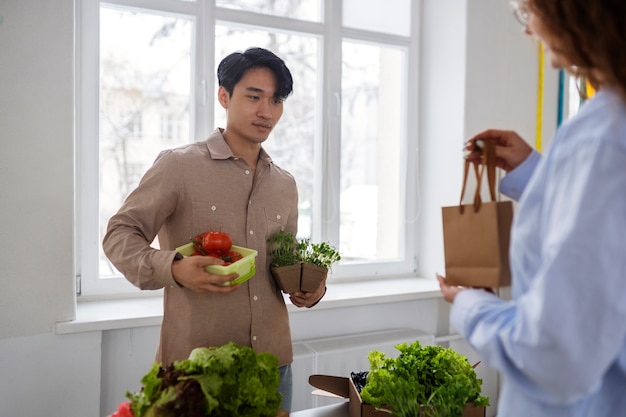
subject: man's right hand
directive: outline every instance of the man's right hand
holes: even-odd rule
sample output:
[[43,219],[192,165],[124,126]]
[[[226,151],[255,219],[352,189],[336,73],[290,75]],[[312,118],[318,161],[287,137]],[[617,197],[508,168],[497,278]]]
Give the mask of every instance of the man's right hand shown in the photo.
[[468,152],[465,158],[469,161],[480,164],[482,155],[482,150],[477,142],[478,141],[490,142],[495,144],[496,160],[496,166],[508,172],[514,169],[524,161],[532,153],[532,149],[530,145],[514,131],[490,129],[480,133],[470,139],[466,143],[465,150]]
[[179,260],[174,261],[171,268],[173,277],[175,281],[184,287],[196,292],[205,292],[228,293],[232,292],[238,289],[241,285],[229,285],[228,283],[239,276],[238,274],[220,275],[210,274],[203,269],[209,265],[222,265],[223,261],[217,258],[205,256],[190,256]]

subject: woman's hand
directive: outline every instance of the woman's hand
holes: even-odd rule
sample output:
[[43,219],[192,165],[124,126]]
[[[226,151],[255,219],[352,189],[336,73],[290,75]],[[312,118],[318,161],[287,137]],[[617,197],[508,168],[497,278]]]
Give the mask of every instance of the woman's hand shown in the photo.
[[459,292],[465,290],[466,288],[448,284],[446,281],[446,278],[438,274],[437,273],[437,278],[439,282],[442,293],[444,299],[450,303],[453,303],[456,296]]
[[496,166],[508,172],[514,169],[524,161],[532,153],[532,147],[514,131],[490,129],[480,133],[469,139],[466,143],[465,150],[468,152],[466,156],[466,160],[476,163],[481,163],[482,151],[479,141],[491,142],[495,144],[496,161]]
[[445,277],[437,274],[437,278],[439,282],[441,291],[444,298],[447,302],[453,303],[455,298],[458,293],[467,289],[480,289],[495,295],[495,291],[491,288],[473,287],[465,287],[453,285],[448,284]]

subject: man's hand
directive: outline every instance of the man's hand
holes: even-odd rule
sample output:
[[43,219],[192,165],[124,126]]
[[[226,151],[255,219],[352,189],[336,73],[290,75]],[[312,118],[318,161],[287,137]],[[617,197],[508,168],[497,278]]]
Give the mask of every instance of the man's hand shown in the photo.
[[290,299],[293,304],[298,307],[311,307],[317,303],[324,296],[326,289],[326,276],[320,283],[317,289],[313,292],[295,292],[289,294]]
[[184,287],[196,292],[230,293],[238,289],[241,285],[228,285],[228,283],[238,277],[238,274],[220,275],[210,274],[203,269],[209,265],[222,265],[223,261],[217,258],[205,256],[191,256],[173,262],[171,270],[175,281]]

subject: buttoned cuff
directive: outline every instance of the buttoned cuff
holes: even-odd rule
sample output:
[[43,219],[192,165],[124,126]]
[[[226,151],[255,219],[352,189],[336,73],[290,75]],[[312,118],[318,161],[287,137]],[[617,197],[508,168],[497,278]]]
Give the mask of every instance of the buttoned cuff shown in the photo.
[[518,202],[524,190],[541,158],[541,154],[534,149],[529,156],[517,167],[505,175],[500,182],[499,187],[500,192],[505,195]]
[[[177,252],[176,252],[174,257],[171,263],[182,260],[184,257],[181,253]],[[183,288],[185,287],[181,284],[172,276],[172,278],[179,288]]]

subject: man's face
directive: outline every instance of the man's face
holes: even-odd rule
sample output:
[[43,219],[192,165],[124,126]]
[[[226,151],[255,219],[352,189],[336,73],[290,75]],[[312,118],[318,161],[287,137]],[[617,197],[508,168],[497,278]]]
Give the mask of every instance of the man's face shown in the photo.
[[218,97],[221,104],[227,111],[227,122],[226,129],[230,135],[235,135],[240,139],[256,143],[261,143],[265,141],[283,113],[283,100],[274,96],[277,87],[276,78],[273,72],[267,68],[261,67],[248,70],[234,88],[231,97],[223,87],[219,87]]

